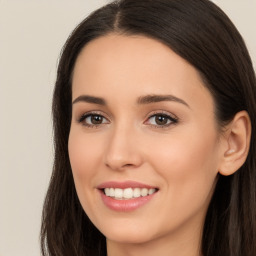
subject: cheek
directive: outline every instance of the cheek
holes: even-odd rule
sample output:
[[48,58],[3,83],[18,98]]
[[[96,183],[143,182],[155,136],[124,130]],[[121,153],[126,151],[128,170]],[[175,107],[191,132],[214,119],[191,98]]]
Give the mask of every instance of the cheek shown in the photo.
[[85,212],[90,213],[93,205],[95,205],[95,199],[92,195],[92,190],[95,186],[94,179],[97,174],[98,167],[102,158],[100,154],[101,150],[100,151],[101,146],[92,139],[93,136],[85,136],[83,132],[71,128],[69,139],[68,148],[70,161],[74,180],[75,186],[77,193],[79,199],[82,205]]
[[[215,180],[218,172],[217,168],[218,164],[218,148],[216,144],[216,139],[214,135],[208,136],[200,135],[192,137],[183,133],[181,137],[177,134],[172,136],[172,138],[164,141],[160,144],[155,145],[152,159],[156,160],[151,163],[158,172],[164,179],[168,194],[173,197],[173,202],[176,202],[177,206],[187,203],[191,200],[201,206],[211,195],[215,184]],[[175,196],[180,200],[176,200]]]
[[216,138],[212,136],[212,138],[209,136],[201,136],[199,135],[194,137],[188,136],[184,134],[179,135],[175,134],[161,140],[158,139],[157,143],[154,143],[154,147],[151,147],[152,153],[153,158],[158,162],[166,169],[167,173],[171,173],[177,171],[176,175],[190,174],[190,170],[196,167],[197,171],[204,171],[207,166],[211,169],[216,168],[217,164],[218,149],[217,148]]
[[93,136],[85,136],[78,131],[77,133],[75,129],[73,130],[71,129],[68,146],[69,154],[70,161],[74,178],[78,178],[84,180],[82,179],[87,178],[93,173],[93,169],[94,171],[96,166],[98,165],[101,158],[99,155],[100,153],[100,145],[97,143],[93,143],[92,139],[90,138]]
[[86,136],[80,131],[71,128],[71,132],[70,133],[68,146],[70,162],[74,180],[75,186],[77,193],[79,199],[85,211],[86,211],[90,208],[89,205],[93,203],[93,199],[90,191],[94,186],[94,179],[97,167],[100,163],[101,158],[99,155],[100,149],[97,143],[93,143],[91,137],[93,136]]

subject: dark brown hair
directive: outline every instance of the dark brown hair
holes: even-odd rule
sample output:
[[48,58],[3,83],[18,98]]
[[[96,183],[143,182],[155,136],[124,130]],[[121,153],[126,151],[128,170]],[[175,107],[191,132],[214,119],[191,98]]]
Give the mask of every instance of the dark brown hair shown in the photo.
[[246,161],[242,167],[233,175],[225,177],[220,175],[205,220],[201,251],[204,256],[256,256],[256,104],[256,83],[254,70],[244,42],[238,31],[226,15],[214,4],[207,0],[121,0],[109,4],[94,12],[75,29],[65,44],[59,63],[55,88],[53,98],[53,116],[55,155],[53,171],[43,210],[41,234],[42,255],[59,256],[65,256],[106,255],[106,244],[104,236],[95,228],[86,215],[81,206],[76,193],[68,153],[68,141],[71,119],[72,73],[76,59],[84,46],[92,40],[110,33],[116,33],[126,35],[143,35],[162,42],[195,67],[204,79],[205,85],[212,94],[215,101],[216,118],[220,127],[228,123],[236,113],[242,110],[246,110],[251,118],[252,134],[249,153]]

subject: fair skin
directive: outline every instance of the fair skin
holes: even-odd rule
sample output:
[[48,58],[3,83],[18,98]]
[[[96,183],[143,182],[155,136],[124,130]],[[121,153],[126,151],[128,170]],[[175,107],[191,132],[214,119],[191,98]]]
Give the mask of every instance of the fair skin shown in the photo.
[[[236,120],[222,133],[218,127],[214,113],[214,103],[211,95],[204,85],[196,69],[160,42],[141,36],[124,36],[111,34],[95,40],[86,45],[78,57],[74,70],[72,85],[72,98],[73,102],[71,127],[69,141],[69,155],[78,197],[85,212],[97,228],[106,236],[108,256],[168,255],[183,256],[199,256],[202,231],[205,216],[216,182],[218,172],[229,175],[240,167],[248,150],[249,118],[242,112],[236,116]],[[155,189],[152,198],[140,207],[128,210],[113,209],[104,203],[101,184],[114,181],[118,183],[129,182],[138,182]],[[113,198],[111,202],[121,203],[127,199]],[[162,97],[151,97],[157,95]],[[239,158],[237,152],[241,153]]]

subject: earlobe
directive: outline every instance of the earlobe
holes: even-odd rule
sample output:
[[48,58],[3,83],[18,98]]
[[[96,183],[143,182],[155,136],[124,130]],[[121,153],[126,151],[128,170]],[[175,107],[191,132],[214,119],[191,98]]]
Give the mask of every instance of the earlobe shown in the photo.
[[237,171],[244,163],[246,160],[249,150],[251,134],[251,123],[249,115],[246,111],[242,111],[237,113],[233,119],[228,125],[227,129],[225,132],[225,137],[226,141],[225,145],[227,145],[224,150],[222,157],[221,165],[219,169],[219,173],[226,176],[231,175]]

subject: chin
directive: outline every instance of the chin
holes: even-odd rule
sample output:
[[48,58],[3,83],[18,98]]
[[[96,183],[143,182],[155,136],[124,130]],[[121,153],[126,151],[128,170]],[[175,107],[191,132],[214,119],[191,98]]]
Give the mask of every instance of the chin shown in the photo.
[[117,243],[124,244],[141,244],[146,243],[152,240],[153,239],[145,235],[141,234],[128,233],[127,231],[126,233],[122,232],[124,233],[119,234],[121,233],[115,235],[115,234],[107,234],[106,239],[109,240],[113,241]]
[[146,227],[146,229],[142,227],[130,226],[123,224],[125,225],[120,225],[113,227],[114,226],[101,230],[101,231],[108,241],[109,240],[114,241],[119,243],[136,244],[145,243],[153,239],[152,235],[152,231],[150,232]]

